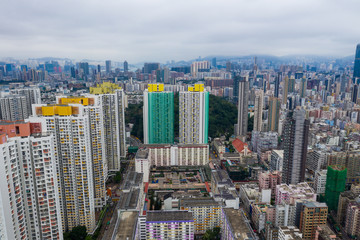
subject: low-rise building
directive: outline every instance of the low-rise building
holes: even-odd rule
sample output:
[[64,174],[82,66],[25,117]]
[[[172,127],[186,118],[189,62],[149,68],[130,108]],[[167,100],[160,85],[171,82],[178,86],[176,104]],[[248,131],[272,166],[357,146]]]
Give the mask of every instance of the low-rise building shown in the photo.
[[275,222],[276,215],[276,211],[275,207],[265,204],[252,204],[252,211],[251,218],[253,223],[255,227],[259,232],[264,230],[265,228],[265,224],[267,221],[274,222]]
[[360,237],[360,203],[356,202],[350,202],[348,205],[346,213],[345,224],[345,232],[349,235],[353,236]]
[[144,149],[139,149],[136,154],[135,159],[135,171],[138,173],[142,173],[143,175],[143,181],[145,182],[149,182],[150,164],[148,151]]
[[248,213],[250,213],[250,208],[251,204],[259,202],[261,195],[258,184],[245,184],[240,186],[240,190],[239,192],[241,201],[242,201],[244,208],[244,210]]
[[276,216],[275,221],[274,223],[276,227],[287,226],[293,226],[295,225],[296,215],[296,209],[295,205],[283,204],[281,205],[276,205]]
[[340,193],[338,205],[337,216],[337,222],[342,225],[344,225],[345,224],[347,208],[350,202],[356,202],[358,198],[359,200],[359,195],[351,191],[346,191],[341,193]]
[[188,211],[148,211],[146,217],[145,226],[146,224],[146,238],[149,239],[194,239],[194,221],[192,213]]
[[326,154],[324,151],[318,150],[309,150],[307,154],[306,164],[306,168],[311,171],[314,172],[319,171],[324,168],[326,167]]
[[215,227],[221,227],[221,208],[220,203],[211,198],[201,198],[203,199],[197,198],[199,199],[180,199],[180,210],[185,210],[191,212],[193,216],[194,222],[194,230],[195,234],[204,234],[207,230],[211,230]]
[[341,239],[337,237],[337,236],[331,229],[328,225],[320,225],[322,226],[317,226],[315,236],[315,240],[336,240]]
[[271,195],[274,196],[276,191],[276,186],[280,184],[281,184],[281,172],[277,171],[272,172],[268,171],[266,172],[260,173],[258,178],[259,180],[259,185],[260,191],[266,189],[271,189]]
[[277,204],[294,204],[297,199],[312,201],[316,201],[317,196],[313,189],[305,182],[301,182],[303,183],[294,184],[286,185],[288,184],[283,184],[277,185],[276,189],[276,193],[275,202]]
[[242,210],[237,210],[229,208],[222,208],[221,219],[222,224],[221,239],[232,240],[255,240],[259,239],[255,234]]
[[149,161],[151,165],[162,166],[200,166],[205,165],[209,163],[209,146],[206,144],[181,144],[177,145],[163,144],[149,144],[141,146],[149,151]]
[[320,170],[315,172],[314,189],[317,194],[324,194],[325,192],[326,182],[327,174],[327,170]]
[[225,170],[212,170],[211,175],[211,189],[213,196],[216,201],[220,202],[227,207],[230,207],[238,210],[240,201],[239,195],[235,187],[235,186],[229,177],[229,176]]
[[278,239],[281,240],[298,240],[303,239],[302,236],[302,234],[299,229],[294,226],[284,226],[279,228]]
[[273,150],[270,157],[270,170],[275,171],[282,171],[283,161],[284,150]]

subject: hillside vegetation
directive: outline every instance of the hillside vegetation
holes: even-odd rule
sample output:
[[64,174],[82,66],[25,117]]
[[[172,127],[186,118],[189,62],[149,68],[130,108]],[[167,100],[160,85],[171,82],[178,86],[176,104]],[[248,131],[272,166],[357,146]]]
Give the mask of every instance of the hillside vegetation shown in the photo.
[[[211,95],[209,97],[209,137],[213,138],[218,137],[222,135],[229,136],[234,133],[234,125],[237,120],[237,107],[233,104],[223,99],[223,98]],[[137,137],[141,140],[143,140],[143,116],[142,110],[143,104],[130,104],[126,110],[125,115],[125,119],[126,123],[133,123],[134,125],[131,134]],[[174,101],[174,133],[175,137],[179,137],[179,98],[178,94],[175,94]]]

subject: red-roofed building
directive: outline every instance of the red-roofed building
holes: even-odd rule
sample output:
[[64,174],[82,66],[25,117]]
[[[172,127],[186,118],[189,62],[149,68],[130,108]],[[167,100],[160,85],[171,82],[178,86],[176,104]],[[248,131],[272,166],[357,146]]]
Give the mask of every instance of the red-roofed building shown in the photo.
[[250,151],[248,147],[248,144],[245,143],[240,140],[241,139],[236,138],[232,143],[233,146],[236,151],[237,152],[244,156],[246,156],[251,153],[251,149]]

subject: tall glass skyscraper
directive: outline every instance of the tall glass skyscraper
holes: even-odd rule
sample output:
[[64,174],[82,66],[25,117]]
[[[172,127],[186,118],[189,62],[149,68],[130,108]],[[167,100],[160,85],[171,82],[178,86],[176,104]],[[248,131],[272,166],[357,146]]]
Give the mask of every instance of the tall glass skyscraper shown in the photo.
[[164,91],[164,84],[149,84],[148,89],[144,91],[143,124],[144,122],[144,144],[174,144],[174,93],[172,92]]
[[353,73],[354,78],[360,78],[360,44],[358,44],[356,50],[355,56],[354,67],[354,75]]

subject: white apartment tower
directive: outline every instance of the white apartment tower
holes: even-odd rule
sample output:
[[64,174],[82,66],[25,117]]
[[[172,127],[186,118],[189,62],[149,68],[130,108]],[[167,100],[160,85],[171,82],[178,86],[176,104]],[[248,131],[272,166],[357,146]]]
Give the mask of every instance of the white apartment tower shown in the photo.
[[108,177],[108,164],[106,156],[105,134],[104,127],[104,120],[102,108],[100,104],[100,97],[93,95],[89,95],[85,97],[71,97],[57,96],[57,104],[79,104],[83,105],[84,112],[88,117],[89,123],[90,139],[87,141],[91,142],[91,150],[93,173],[94,190],[94,194],[95,208],[100,209],[106,205],[106,188],[105,184]]
[[27,105],[28,116],[32,115],[32,104],[41,104],[41,93],[39,88],[34,86],[27,88],[12,89],[11,92],[10,90],[11,94],[16,94],[18,95],[25,96]]
[[195,84],[195,87],[188,87],[188,91],[181,91],[179,94],[179,140],[180,144],[208,144],[208,133],[209,111],[209,92],[205,91],[203,84]]
[[105,139],[105,153],[108,160],[108,170],[114,172],[120,170],[120,165],[121,157],[125,157],[126,155],[125,112],[125,105],[126,97],[124,91],[118,85],[108,82],[104,82],[103,84],[96,87],[90,89],[91,96],[99,98],[99,104],[101,108],[103,118],[104,130],[103,128]]
[[63,239],[62,235],[63,231],[61,222],[60,205],[58,194],[58,187],[56,179],[56,170],[53,141],[54,142],[53,134],[41,134],[41,127],[39,123],[0,123],[0,239],[11,239],[16,240],[25,239],[46,240]]
[[196,77],[198,72],[200,71],[198,70],[210,69],[210,65],[211,66],[209,61],[196,61],[191,64],[191,73],[192,77]]
[[27,101],[25,96],[15,95],[10,95],[0,98],[0,119],[5,120],[12,121],[23,120],[27,118],[29,116],[28,109]]
[[91,136],[89,116],[83,106],[79,104],[71,105],[33,105],[33,109],[35,116],[30,118],[30,122],[41,122],[43,132],[53,133],[55,137],[54,143],[57,172],[58,174],[57,179],[59,186],[59,195],[61,210],[63,227],[65,232],[79,225],[86,226],[87,232],[93,232],[95,226],[94,180],[93,176],[92,151],[90,137]]

